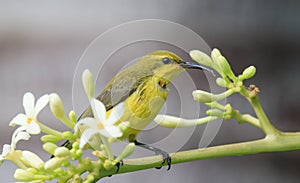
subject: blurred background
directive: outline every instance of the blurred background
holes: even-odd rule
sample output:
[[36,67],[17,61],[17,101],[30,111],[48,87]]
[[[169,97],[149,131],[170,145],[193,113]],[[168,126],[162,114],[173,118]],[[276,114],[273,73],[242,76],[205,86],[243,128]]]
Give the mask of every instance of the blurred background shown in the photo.
[[[300,65],[298,53],[300,52],[300,1],[288,1],[229,0],[225,1],[211,0],[173,0],[131,1],[127,0],[119,1],[55,1],[36,1],[16,2],[10,1],[1,1],[0,12],[0,120],[0,147],[9,142],[14,128],[7,126],[11,119],[19,112],[23,112],[22,103],[23,94],[28,91],[32,91],[37,98],[46,93],[57,92],[63,100],[67,111],[72,110],[72,82],[77,63],[87,46],[98,36],[109,28],[129,21],[149,18],[169,20],[183,25],[198,33],[212,48],[218,47],[230,62],[235,72],[240,73],[246,66],[253,65],[257,66],[257,75],[248,84],[254,83],[261,89],[260,97],[262,104],[274,125],[281,130],[288,131],[300,131],[299,115],[300,109],[300,87],[299,83],[300,75],[299,69]],[[165,182],[179,183],[183,182],[196,183],[200,182],[223,183],[281,182],[294,183],[299,182],[300,151],[273,153],[235,157],[228,157],[205,160],[177,165],[173,165],[171,171],[153,169],[105,178],[100,182]],[[223,123],[211,145],[225,144],[261,138],[263,134],[257,129],[246,124],[238,124],[232,120]],[[48,155],[41,150],[41,143],[38,136],[34,136],[30,142],[20,142],[17,148],[31,150],[42,155],[43,159],[47,161]],[[196,149],[205,126],[194,128],[188,132],[191,136],[181,149]],[[6,161],[0,168],[1,182],[14,182],[13,175],[15,166]],[[252,113],[251,108],[244,99],[234,95],[227,100],[242,112]],[[55,125],[55,120],[47,107],[41,114],[40,119],[56,128],[67,130],[63,125]],[[99,92],[118,70],[113,67],[107,67],[107,75],[103,72]],[[151,143],[157,140],[158,132],[153,133],[147,132],[140,135],[141,141]],[[150,153],[137,149],[136,156],[151,155]],[[168,107],[167,112],[175,115],[179,109]],[[170,99],[176,99],[176,91],[172,90],[170,94]],[[204,77],[200,74],[193,71],[189,73],[195,77]],[[80,113],[88,104],[84,103],[76,113]],[[197,88],[204,89],[208,86],[197,84]],[[205,112],[200,105],[201,115]],[[169,147],[160,147],[167,150]],[[125,65],[119,65],[118,69]],[[158,130],[169,132],[163,129]],[[180,83],[185,87],[185,83]]]

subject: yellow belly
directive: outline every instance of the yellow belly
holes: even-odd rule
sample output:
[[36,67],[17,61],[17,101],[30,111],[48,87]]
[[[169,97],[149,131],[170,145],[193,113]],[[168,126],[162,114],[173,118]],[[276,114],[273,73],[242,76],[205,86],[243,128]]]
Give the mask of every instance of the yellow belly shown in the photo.
[[[168,91],[166,86],[169,82],[159,77],[151,77],[138,87],[136,91],[129,96],[124,102],[125,110],[123,117],[122,116],[121,121],[128,121],[130,125],[123,133],[123,136],[119,139],[129,139],[129,141],[135,140],[137,134],[142,130],[150,123],[151,123],[158,113],[165,102],[168,95]],[[164,84],[162,88],[162,83],[166,84]]]

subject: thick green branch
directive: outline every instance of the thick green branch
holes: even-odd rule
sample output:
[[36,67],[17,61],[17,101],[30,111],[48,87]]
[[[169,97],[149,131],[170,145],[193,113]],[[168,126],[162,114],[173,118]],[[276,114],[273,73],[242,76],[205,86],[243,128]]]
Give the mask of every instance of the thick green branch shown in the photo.
[[[176,164],[193,161],[205,159],[215,158],[229,156],[236,156],[252,154],[272,152],[278,152],[296,150],[300,150],[300,133],[278,133],[277,135],[269,136],[263,139],[247,142],[211,147],[193,150],[178,152],[171,154],[172,160],[172,164]],[[122,165],[118,174],[137,171],[142,170],[153,168],[160,166],[162,161],[161,156],[153,156],[149,157],[130,159],[124,160],[124,165]],[[108,171],[102,168],[100,177],[97,177],[97,179],[108,176],[114,174],[115,174],[116,169]]]
[[260,122],[261,129],[265,132],[266,135],[271,135],[279,133],[279,132],[272,124],[269,120],[262,107],[258,99],[258,96],[256,96],[254,97],[249,99],[249,101],[253,108]]

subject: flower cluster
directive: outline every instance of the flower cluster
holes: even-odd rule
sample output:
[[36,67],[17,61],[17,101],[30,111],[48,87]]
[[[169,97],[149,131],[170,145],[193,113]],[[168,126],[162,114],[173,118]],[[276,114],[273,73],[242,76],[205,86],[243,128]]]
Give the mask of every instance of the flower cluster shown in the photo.
[[[131,143],[126,146],[121,154],[115,158],[112,151],[111,144],[123,135],[124,126],[126,127],[130,124],[121,120],[124,113],[124,104],[120,103],[110,111],[106,111],[105,105],[94,97],[94,82],[93,77],[90,71],[85,70],[82,78],[84,88],[90,102],[90,106],[92,113],[91,117],[82,118],[77,122],[76,116],[74,111],[70,111],[69,116],[66,115],[63,104],[60,98],[56,93],[44,95],[38,99],[36,103],[34,95],[29,92],[25,93],[23,97],[23,105],[25,112],[16,115],[9,124],[11,126],[18,126],[12,136],[11,144],[5,144],[0,155],[0,164],[6,160],[13,162],[18,168],[15,172],[14,177],[18,180],[28,182],[43,182],[47,180],[57,179],[60,182],[65,182],[68,180],[79,180],[88,182],[92,182],[95,175],[99,174],[99,166],[107,169],[112,168],[120,161],[131,154],[134,150],[134,144]],[[37,155],[32,152],[24,150],[16,150],[17,143],[21,140],[29,140],[31,136],[41,133],[45,134],[40,138],[44,142],[43,149],[54,157],[45,162]],[[40,112],[49,102],[51,111],[55,117],[71,129],[71,131],[60,132],[47,126],[39,121],[37,117]],[[98,161],[93,161],[89,158],[83,158],[82,154],[84,148],[91,148],[94,156],[98,157]],[[70,145],[61,147],[55,143],[64,140],[68,140]],[[91,173],[83,178],[77,176],[87,171]],[[77,160],[78,164],[74,163],[69,162]],[[86,169],[78,169],[77,166],[82,167]]]
[[6,144],[3,146],[3,150],[1,155],[0,156],[0,162],[2,162],[7,158],[9,154],[14,152],[16,148],[17,142],[21,140],[27,140],[30,138],[30,134],[39,134],[41,131],[37,117],[40,111],[48,104],[49,100],[49,95],[45,95],[38,99],[35,105],[35,99],[32,93],[28,92],[24,94],[23,99],[23,106],[26,114],[20,113],[17,115],[12,120],[9,124],[10,126],[14,126],[19,125],[19,126],[15,131],[12,136],[12,140],[10,145]]
[[227,60],[221,53],[218,49],[213,49],[210,55],[207,54],[198,50],[194,50],[190,51],[190,55],[192,59],[200,64],[208,67],[214,70],[221,76],[216,78],[216,83],[225,90],[223,92],[216,94],[201,90],[195,90],[192,94],[195,100],[205,104],[211,108],[206,112],[207,116],[205,117],[193,120],[188,120],[166,115],[158,115],[154,120],[160,125],[169,128],[184,127],[193,126],[210,122],[211,121],[222,118],[226,120],[233,118],[237,119],[240,122],[246,122],[250,123],[255,126],[259,126],[259,123],[252,117],[247,116],[240,114],[238,110],[234,110],[230,104],[225,105],[225,106],[218,102],[224,99],[235,93],[239,93],[249,99],[253,97],[257,96],[259,90],[255,86],[249,87],[249,90],[244,87],[243,82],[244,80],[252,78],[256,74],[256,69],[254,66],[250,66],[243,71],[240,75],[236,76],[232,70]]

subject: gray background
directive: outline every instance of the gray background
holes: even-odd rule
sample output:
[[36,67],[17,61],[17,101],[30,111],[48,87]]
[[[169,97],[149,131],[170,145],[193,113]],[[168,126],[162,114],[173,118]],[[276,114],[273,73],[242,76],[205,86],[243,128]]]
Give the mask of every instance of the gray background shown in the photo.
[[[254,79],[246,84],[255,83],[261,90],[260,98],[266,111],[277,128],[287,131],[299,131],[299,96],[300,88],[298,79],[300,78],[299,66],[300,22],[299,23],[300,7],[299,1],[245,1],[189,0],[131,1],[114,1],[48,1],[41,3],[37,1],[30,1],[15,3],[11,1],[1,1],[0,12],[0,112],[0,146],[10,142],[10,137],[14,129],[7,125],[12,117],[23,110],[21,103],[23,94],[27,91],[31,91],[38,97],[45,93],[58,92],[63,99],[67,110],[72,109],[72,80],[76,65],[84,50],[94,38],[108,29],[121,23],[137,19],[152,18],[163,19],[176,22],[188,27],[202,36],[211,47],[218,47],[230,61],[234,70],[239,73],[250,64],[254,64],[257,68],[257,74]],[[274,153],[236,157],[230,157],[206,160],[172,166],[170,171],[153,169],[124,175],[119,175],[103,179],[102,182],[187,182],[191,183],[206,182],[237,182],[241,183],[260,182],[286,182],[290,183],[299,182],[299,151],[294,152]],[[260,138],[264,135],[258,130],[246,124],[239,125],[234,121],[225,121],[211,145],[216,145],[243,141]],[[14,165],[6,161],[0,168],[1,182],[13,182]],[[46,161],[49,156],[40,151],[41,143],[35,135],[31,143],[21,142],[17,147],[21,149],[28,149],[41,154]],[[197,127],[193,135],[182,149],[192,149],[197,147],[204,127]],[[252,112],[246,101],[234,95],[229,101],[243,112]],[[147,132],[141,134],[140,139],[145,142],[154,142],[159,134]],[[107,82],[121,66],[108,67],[108,74],[102,78],[103,82]],[[55,121],[46,108],[41,114],[40,118],[54,127],[50,121]],[[139,156],[151,154],[140,149],[135,153]],[[176,114],[177,108],[168,107],[168,113]],[[170,97],[176,99],[176,92],[171,92]],[[67,129],[62,125],[55,125],[56,128]],[[200,84],[198,88],[204,89],[208,87]],[[193,76],[202,75],[192,71]],[[104,87],[104,83],[99,86],[99,91]],[[78,111],[82,111],[87,102]],[[167,150],[169,147],[161,147]]]

